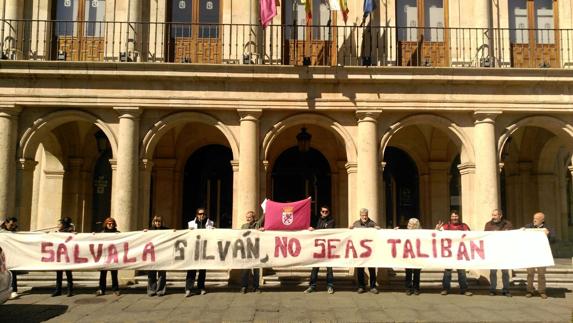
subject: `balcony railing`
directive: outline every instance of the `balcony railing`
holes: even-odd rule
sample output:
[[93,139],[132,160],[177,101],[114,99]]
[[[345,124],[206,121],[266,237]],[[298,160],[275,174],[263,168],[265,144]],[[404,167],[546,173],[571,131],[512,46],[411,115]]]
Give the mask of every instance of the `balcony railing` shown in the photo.
[[384,26],[327,26],[272,25],[263,30],[259,25],[233,24],[137,23],[100,21],[4,20],[0,20],[0,46],[2,59],[118,62],[193,63],[206,64],[312,65],[333,66],[399,66],[533,68],[570,68],[573,64],[573,29],[441,28],[423,28]]

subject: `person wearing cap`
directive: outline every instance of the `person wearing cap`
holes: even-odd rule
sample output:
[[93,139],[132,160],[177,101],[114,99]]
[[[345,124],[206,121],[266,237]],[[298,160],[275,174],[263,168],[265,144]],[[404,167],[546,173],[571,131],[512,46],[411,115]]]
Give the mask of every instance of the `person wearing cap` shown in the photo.
[[[103,225],[103,229],[102,233],[119,233],[115,219],[109,217],[105,219]],[[99,288],[96,293],[96,296],[100,296],[105,295],[106,291],[107,283],[106,281],[107,277],[107,270],[101,270],[100,273],[99,284]],[[114,295],[119,296],[120,294],[119,290],[118,275],[118,270],[110,270],[111,277],[112,281],[112,288]]]
[[[310,231],[322,229],[330,229],[335,227],[335,221],[333,217],[330,213],[329,209],[326,205],[321,207],[320,216],[317,222],[315,227],[309,227]],[[311,293],[315,291],[318,277],[319,267],[313,267],[311,272],[309,286],[303,293]],[[327,290],[329,294],[334,294],[334,279],[332,267],[326,267],[327,273],[326,279],[327,283]]]
[[[64,233],[71,233],[75,232],[74,227],[72,221],[70,217],[64,217],[59,220],[58,228],[57,232]],[[61,271],[56,271],[56,287],[55,291],[51,294],[52,297],[61,296],[62,292],[63,271],[59,270]],[[73,296],[73,279],[72,272],[66,269],[67,288],[68,286],[67,295],[69,297]]]
[[[188,228],[192,230],[195,229],[214,229],[214,222],[208,218],[205,208],[198,208],[196,211],[196,217],[192,220],[188,222]],[[189,270],[186,275],[185,288],[185,297],[189,297],[192,295],[191,291],[195,283],[196,273],[197,275],[197,270]],[[200,269],[197,281],[197,286],[199,290],[201,295],[205,295],[207,292],[205,287],[206,273],[206,269]]]
[[[491,216],[491,220],[485,224],[484,231],[505,231],[513,229],[512,223],[508,220],[504,218],[502,211],[498,209],[493,209]],[[509,290],[509,271],[506,269],[502,269],[502,295],[509,297],[511,297],[511,294]],[[497,269],[490,269],[490,289],[489,296],[496,296],[497,278]]]
[[[360,228],[372,228],[381,229],[374,221],[370,219],[368,214],[369,210],[363,207],[360,211],[360,219],[356,221],[348,227],[351,229]],[[356,268],[357,274],[358,288],[357,293],[361,294],[365,292],[365,268]],[[368,269],[369,272],[370,292],[374,294],[378,294],[378,291],[376,287],[376,268],[370,267]]]

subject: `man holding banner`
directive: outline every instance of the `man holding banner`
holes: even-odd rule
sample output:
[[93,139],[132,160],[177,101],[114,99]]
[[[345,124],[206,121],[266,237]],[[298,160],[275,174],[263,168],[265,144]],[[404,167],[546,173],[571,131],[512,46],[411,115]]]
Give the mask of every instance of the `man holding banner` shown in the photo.
[[[242,269],[241,274],[241,293],[246,294],[247,292],[249,279],[252,272],[253,282],[253,291],[256,293],[261,293],[259,286],[260,268],[255,268],[251,269]],[[254,211],[248,211],[245,216],[246,223],[241,226],[241,229],[246,230],[260,230],[264,217],[257,220],[256,216]]]
[[[533,286],[533,282],[536,271],[538,275],[538,292],[541,298],[546,299],[549,297],[546,294],[546,267],[534,267],[532,268],[527,268],[527,292],[525,296],[529,298],[533,296],[535,290]],[[550,242],[554,241],[554,233],[552,229],[545,224],[545,216],[543,212],[538,212],[534,214],[532,223],[526,225],[524,228],[529,229],[542,229]]]
[[[316,225],[315,228],[309,227],[310,231],[322,229],[331,229],[335,227],[335,221],[330,212],[328,206],[322,206],[320,213],[321,213]],[[303,293],[311,293],[315,291],[318,277],[319,267],[313,267],[311,273],[309,287]],[[334,294],[334,280],[332,267],[327,267],[327,290],[329,294]]]
[[[444,230],[467,231],[471,231],[468,225],[462,222],[461,217],[457,210],[452,210],[450,214],[450,221],[447,223],[443,223],[440,220],[436,226],[436,230]],[[460,289],[460,294],[467,296],[471,296],[474,294],[466,290],[468,287],[465,269],[457,269],[459,287]],[[452,269],[445,269],[442,281],[443,290],[441,291],[441,295],[447,295],[449,292],[451,284]]]
[[[192,220],[188,222],[188,229],[214,229],[214,222],[207,217],[205,208],[198,208],[196,212],[196,217]],[[195,283],[195,281],[197,270],[188,270],[186,275],[185,286],[185,297],[191,297],[191,291]],[[197,286],[200,291],[201,296],[207,294],[205,286],[206,274],[206,269],[200,269],[197,282]]]
[[[494,209],[491,214],[492,220],[486,223],[485,226],[484,231],[504,231],[513,229],[512,224],[509,220],[503,218],[503,214],[501,210],[497,209]],[[509,297],[511,297],[511,294],[509,290],[509,271],[506,269],[501,269],[502,275],[502,295]],[[497,269],[490,269],[490,296],[496,296],[497,274]]]
[[[372,228],[381,229],[374,221],[369,218],[368,214],[369,210],[363,207],[360,211],[360,219],[356,221],[349,227],[350,229],[359,228]],[[358,288],[357,293],[361,294],[365,292],[365,269],[361,267],[356,269],[357,271]],[[370,288],[370,292],[374,294],[378,294],[378,291],[376,287],[376,268],[368,267],[369,275]]]

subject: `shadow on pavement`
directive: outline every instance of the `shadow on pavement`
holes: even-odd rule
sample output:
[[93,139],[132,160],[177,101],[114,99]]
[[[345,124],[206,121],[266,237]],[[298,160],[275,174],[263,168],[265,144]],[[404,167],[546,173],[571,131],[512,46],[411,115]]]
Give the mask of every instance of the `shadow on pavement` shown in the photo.
[[30,304],[5,304],[0,306],[0,319],[3,323],[16,322],[40,322],[45,321],[63,314],[67,311],[68,307],[67,305],[52,305]]

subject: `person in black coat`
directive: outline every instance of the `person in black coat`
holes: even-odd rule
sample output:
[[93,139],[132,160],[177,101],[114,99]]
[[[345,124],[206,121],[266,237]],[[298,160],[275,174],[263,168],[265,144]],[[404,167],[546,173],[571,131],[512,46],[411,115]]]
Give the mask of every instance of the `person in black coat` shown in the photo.
[[[329,210],[328,206],[321,206],[321,212],[320,217],[317,222],[315,227],[310,227],[309,230],[322,229],[330,229],[335,227],[335,221]],[[303,293],[311,293],[315,291],[318,277],[319,267],[313,267],[311,273],[310,279],[309,286]],[[327,267],[327,278],[326,276],[327,284],[327,290],[329,294],[334,294],[334,280],[332,267]]]
[[[58,228],[57,232],[70,233],[74,233],[75,231],[72,221],[70,217],[64,217],[59,220]],[[52,293],[51,297],[61,296],[62,292],[63,271],[59,270],[61,271],[56,271],[56,290]],[[66,269],[67,288],[68,286],[67,295],[69,297],[73,296],[73,279],[72,272]]]

